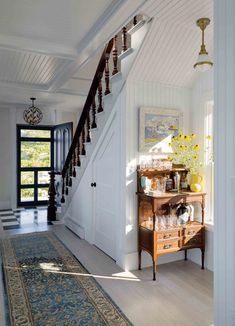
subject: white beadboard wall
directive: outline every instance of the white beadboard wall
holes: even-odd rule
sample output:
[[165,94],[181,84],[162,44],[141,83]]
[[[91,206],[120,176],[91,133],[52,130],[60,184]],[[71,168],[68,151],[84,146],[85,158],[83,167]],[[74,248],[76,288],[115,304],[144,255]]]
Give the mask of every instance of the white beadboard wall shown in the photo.
[[[161,108],[178,109],[182,110],[184,114],[184,120],[185,132],[189,131],[189,119],[191,103],[191,90],[187,88],[173,87],[157,83],[149,82],[136,82],[128,81],[127,84],[126,128],[126,231],[126,254],[129,254],[129,266],[127,262],[127,269],[133,269],[137,268],[137,214],[136,185],[136,165],[141,154],[138,150],[138,122],[139,108],[143,106]],[[173,260],[182,259],[182,252],[174,255],[166,255],[159,258],[159,263],[172,261]],[[151,264],[150,256],[143,254],[143,265],[147,266]]]
[[235,111],[235,73],[235,59],[234,55],[235,51],[235,38],[234,34],[235,28],[235,0],[214,0],[215,20],[215,83],[215,104],[214,108],[215,112],[215,151],[215,212],[214,216],[215,220],[214,232],[215,236],[214,265],[214,326],[235,326],[235,266],[235,221],[234,217],[235,205]]
[[[208,71],[200,75],[200,76],[194,83],[192,90],[192,109],[190,117],[190,130],[197,135],[197,141],[200,145],[202,149],[204,145],[204,127],[205,111],[206,101],[213,101],[214,97],[213,86],[213,76],[214,70],[212,69]],[[213,226],[208,226],[206,233],[206,241],[205,264],[206,268],[213,271],[213,253],[214,245],[213,239],[214,237]],[[192,250],[188,251],[188,258],[198,264],[201,264],[201,253],[197,248]],[[209,214],[211,213],[210,204],[210,199],[209,194],[206,198],[206,206],[205,213],[206,219],[210,218]]]

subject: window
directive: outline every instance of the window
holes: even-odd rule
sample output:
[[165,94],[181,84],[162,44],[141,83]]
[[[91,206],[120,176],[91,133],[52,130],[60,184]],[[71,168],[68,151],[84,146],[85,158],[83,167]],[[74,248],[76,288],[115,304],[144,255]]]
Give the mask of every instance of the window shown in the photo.
[[206,222],[213,223],[213,219],[214,193],[214,173],[213,150],[213,101],[208,101],[205,105],[205,109],[204,132],[204,168],[205,182],[204,189],[207,194],[206,199],[206,205],[205,209],[206,213]]

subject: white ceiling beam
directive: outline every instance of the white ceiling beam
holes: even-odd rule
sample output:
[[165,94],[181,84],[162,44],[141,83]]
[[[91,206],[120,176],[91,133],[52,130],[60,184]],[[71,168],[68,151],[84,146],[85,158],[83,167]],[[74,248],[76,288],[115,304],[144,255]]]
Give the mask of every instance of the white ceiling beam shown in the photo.
[[70,66],[67,70],[59,74],[50,87],[50,91],[60,89],[63,85],[76,71],[84,66],[97,52],[101,47],[104,47],[105,43],[113,37],[116,33],[120,31],[122,27],[132,19],[134,15],[138,14],[142,5],[148,0],[113,0],[111,4],[97,22],[93,26],[80,43],[77,48],[78,57]]

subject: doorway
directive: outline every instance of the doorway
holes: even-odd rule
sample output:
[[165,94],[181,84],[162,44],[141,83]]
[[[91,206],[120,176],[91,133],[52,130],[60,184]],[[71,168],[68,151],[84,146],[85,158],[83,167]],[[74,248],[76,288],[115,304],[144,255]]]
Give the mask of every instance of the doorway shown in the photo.
[[61,171],[71,144],[73,131],[73,123],[70,122],[54,126],[36,126],[17,125],[17,206],[30,207],[35,206],[46,205],[48,200],[49,176],[48,172],[52,170]]
[[49,177],[48,173],[53,167],[53,150],[54,146],[53,141],[52,127],[48,126],[42,126],[38,127],[30,126],[24,126],[18,125],[17,128],[17,206],[35,206],[47,204],[48,197]]
[[116,124],[116,117],[115,117],[108,132],[99,149],[92,163],[93,177],[94,181],[92,185],[94,192],[94,229],[93,244],[96,246],[116,261],[117,258],[116,251],[116,239],[117,229],[116,225],[117,221],[118,201],[118,174],[117,172],[119,167],[117,149],[119,146],[118,134]]

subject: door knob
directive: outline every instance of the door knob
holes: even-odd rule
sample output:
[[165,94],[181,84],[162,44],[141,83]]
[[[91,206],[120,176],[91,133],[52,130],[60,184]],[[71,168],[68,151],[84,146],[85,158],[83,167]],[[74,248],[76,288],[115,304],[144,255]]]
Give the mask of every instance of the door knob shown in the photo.
[[91,187],[96,187],[96,182],[92,183],[91,182]]

